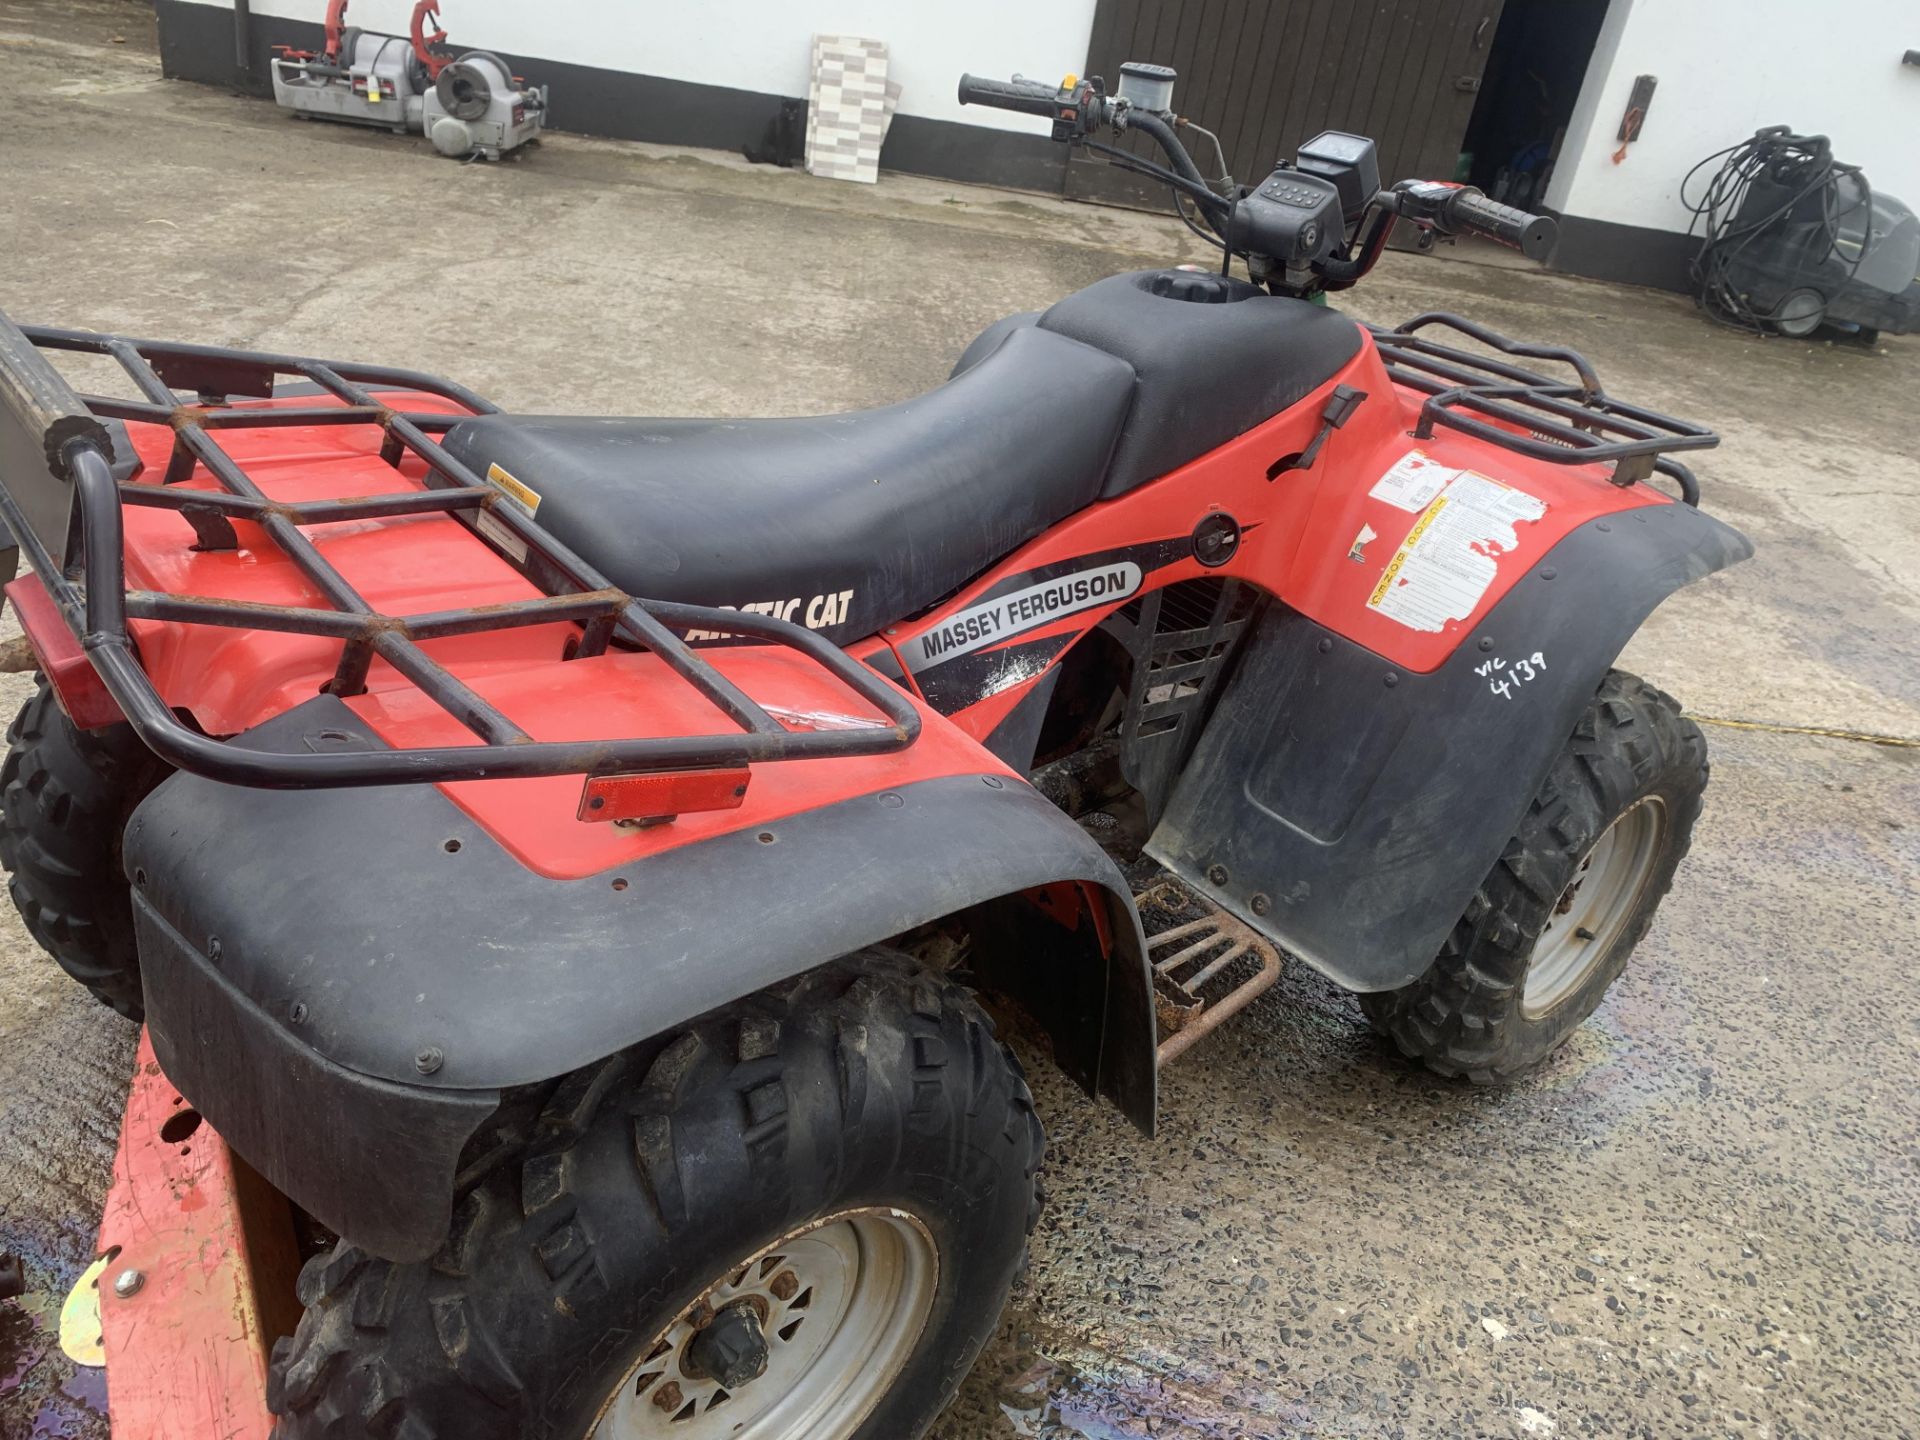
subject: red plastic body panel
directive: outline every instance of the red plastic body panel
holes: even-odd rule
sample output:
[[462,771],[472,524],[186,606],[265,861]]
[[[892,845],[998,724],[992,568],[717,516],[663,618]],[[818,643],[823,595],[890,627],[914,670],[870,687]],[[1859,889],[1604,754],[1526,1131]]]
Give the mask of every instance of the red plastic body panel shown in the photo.
[[[143,1031],[100,1233],[101,1252],[115,1252],[99,1283],[111,1429],[114,1440],[267,1440],[273,1422],[264,1402],[269,1350],[293,1303],[291,1286],[293,1251],[285,1201],[250,1207],[247,1191],[265,1186],[238,1167],[225,1143],[186,1106],[160,1068]],[[130,1296],[117,1294],[113,1281],[126,1270],[138,1271],[142,1281]]]
[[[980,745],[1078,638],[1138,592],[1209,574],[1248,582],[1393,663],[1421,673],[1438,667],[1514,582],[1574,527],[1607,513],[1672,502],[1647,486],[1615,488],[1599,466],[1540,463],[1444,430],[1428,441],[1411,438],[1423,396],[1393,386],[1370,339],[1350,363],[1300,404],[1158,480],[1074,514],[999,563],[934,611],[849,648],[922,696],[923,737],[892,756],[758,765],[739,808],[684,813],[672,823],[643,829],[581,823],[579,778],[462,782],[445,787],[453,800],[533,870],[562,879],[597,873],[671,847],[919,779],[1006,769]],[[698,694],[648,655],[624,652],[559,664],[573,627],[557,624],[429,642],[428,650],[539,740],[708,733],[726,724]],[[1376,595],[1397,551],[1425,518],[1370,494],[1381,477],[1416,448],[1435,465],[1473,473],[1534,498],[1545,508],[1512,529],[1511,543],[1476,546],[1492,572],[1470,611],[1426,631],[1381,613]],[[242,731],[309,698],[332,673],[338,642],[305,636],[136,622],[134,638],[161,694],[216,736]],[[314,541],[379,610],[412,613],[530,599],[535,588],[458,522],[442,515],[312,526]],[[126,512],[129,584],[156,590],[286,604],[324,604],[287,560],[240,521],[238,551],[195,552],[191,527],[177,512],[131,507]],[[364,426],[229,431],[223,442],[270,496],[290,501],[391,492],[396,478]],[[790,650],[722,645],[705,652],[721,670],[791,727],[881,723],[831,677]],[[394,746],[472,743],[457,723],[376,662],[365,694],[349,703]],[[1004,596],[1005,628],[979,651],[965,686],[929,684],[944,626]],[[1070,613],[1021,607],[1020,589],[1061,573],[1108,564],[1131,568],[1126,585]],[[1369,396],[1307,470],[1280,468],[1315,439],[1329,392],[1342,383]],[[1237,521],[1241,541],[1222,567],[1203,568],[1188,544],[1196,526],[1218,511]],[[166,433],[133,427],[152,484],[166,471]],[[411,394],[393,402],[410,409],[450,408],[448,402]],[[419,479],[419,463],[408,458],[401,473]]]
[[81,730],[95,730],[123,722],[123,714],[37,576],[29,571],[6,585],[5,592],[38,659],[56,699],[70,720]]
[[[1599,516],[1672,501],[1649,486],[1615,487],[1603,465],[1558,465],[1537,461],[1443,430],[1425,441],[1412,436],[1424,395],[1394,386],[1370,340],[1342,371],[1298,405],[1158,480],[1076,514],[1022,548],[935,612],[889,631],[885,643],[909,658],[923,638],[1016,576],[1078,557],[1109,553],[1145,542],[1190,536],[1208,514],[1225,511],[1240,523],[1242,542],[1226,564],[1210,569],[1188,555],[1153,572],[1143,589],[1209,575],[1252,583],[1334,631],[1415,672],[1436,670],[1527,570],[1573,529]],[[1417,449],[1443,468],[1471,471],[1545,502],[1540,519],[1515,526],[1515,546],[1492,554],[1495,576],[1468,615],[1436,632],[1420,631],[1382,615],[1368,604],[1385,571],[1422,516],[1368,494],[1400,459]],[[975,737],[986,737],[1043,676],[1009,667],[1010,683],[952,714],[955,722]],[[1330,435],[1312,469],[1268,473],[1275,463],[1306,449],[1318,432],[1328,396],[1342,383],[1369,395],[1346,425]],[[1001,649],[1052,636],[1078,637],[1118,608],[1117,602],[1012,636]],[[1350,555],[1364,526],[1375,532],[1357,560]],[[881,645],[855,649],[873,659]]]

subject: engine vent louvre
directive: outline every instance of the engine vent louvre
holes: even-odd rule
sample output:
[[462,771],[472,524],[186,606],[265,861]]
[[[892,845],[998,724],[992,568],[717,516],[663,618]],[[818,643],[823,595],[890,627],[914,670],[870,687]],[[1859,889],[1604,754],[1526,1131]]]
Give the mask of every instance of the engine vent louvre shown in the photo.
[[1216,577],[1185,580],[1140,597],[1109,620],[1106,627],[1127,646],[1133,658],[1132,679],[1121,726],[1123,773],[1145,800],[1149,822],[1156,825],[1177,777],[1189,757],[1226,664],[1258,606],[1261,592],[1237,581]]

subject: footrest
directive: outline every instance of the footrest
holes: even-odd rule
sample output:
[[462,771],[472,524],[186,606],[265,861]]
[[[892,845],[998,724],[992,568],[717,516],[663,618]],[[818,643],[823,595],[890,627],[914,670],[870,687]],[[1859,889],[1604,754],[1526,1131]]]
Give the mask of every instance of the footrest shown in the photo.
[[1159,1038],[1158,1063],[1166,1066],[1273,985],[1280,977],[1283,962],[1273,945],[1237,919],[1193,894],[1173,879],[1163,879],[1134,898],[1147,932],[1148,957],[1153,971]]

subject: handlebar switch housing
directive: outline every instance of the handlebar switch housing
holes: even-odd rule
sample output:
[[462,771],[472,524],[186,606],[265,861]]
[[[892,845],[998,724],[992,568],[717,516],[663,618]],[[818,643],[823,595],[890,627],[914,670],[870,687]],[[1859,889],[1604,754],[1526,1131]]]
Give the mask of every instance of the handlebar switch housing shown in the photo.
[[1236,203],[1228,228],[1228,242],[1237,250],[1270,258],[1288,271],[1302,271],[1329,257],[1345,242],[1342,194],[1334,181],[1283,165]]
[[1106,105],[1102,91],[1102,82],[1095,78],[1071,87],[1062,86],[1055,99],[1051,136],[1054,141],[1070,143],[1077,142],[1099,128],[1103,121]]

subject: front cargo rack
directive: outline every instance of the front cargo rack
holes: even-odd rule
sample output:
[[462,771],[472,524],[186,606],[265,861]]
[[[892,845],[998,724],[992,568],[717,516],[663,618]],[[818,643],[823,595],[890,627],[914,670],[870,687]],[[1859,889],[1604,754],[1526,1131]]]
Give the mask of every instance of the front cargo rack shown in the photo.
[[[919,715],[902,691],[818,634],[772,616],[639,598],[620,589],[432,439],[468,417],[500,408],[454,382],[407,370],[43,327],[17,327],[0,314],[0,513],[109,693],[142,741],[173,766],[219,781],[266,788],[315,788],[581,774],[591,777],[733,768],[760,762],[875,754],[903,749],[919,736]],[[479,744],[363,752],[277,753],[227,743],[189,727],[170,710],[139,661],[127,624],[129,618],[285,632],[337,639],[342,649],[327,691],[343,697],[362,693],[376,657],[475,735]],[[422,648],[422,642],[554,622],[581,626],[565,660],[604,654],[615,641],[651,652],[734,723],[731,732],[584,741],[538,741]],[[306,525],[423,514],[451,515],[475,530],[484,516],[514,537],[517,567],[544,595],[520,602],[401,616],[379,614],[302,530]],[[200,549],[236,547],[235,519],[256,524],[326,599],[332,608],[280,606],[127,589],[122,508],[125,504],[173,509],[192,522]],[[383,460],[397,469],[409,453],[426,464],[425,488],[339,500],[284,502],[272,500],[219,444],[218,431],[292,425],[378,427]],[[790,731],[676,633],[696,629],[791,648],[821,666],[886,718],[864,728]],[[159,484],[116,480],[107,421],[163,426],[172,432],[172,460]],[[41,349],[107,356],[130,378],[141,400],[76,394]],[[280,377],[291,377],[330,402],[270,407],[233,405],[234,396],[270,398]],[[370,391],[411,392],[453,402],[463,413],[402,411]],[[178,484],[203,470],[220,485],[216,490]]]
[[[1393,381],[1427,394],[1415,432],[1417,439],[1431,438],[1436,426],[1451,428],[1535,459],[1564,464],[1614,462],[1613,482],[1625,487],[1658,471],[1676,480],[1684,503],[1697,506],[1700,492],[1692,471],[1668,452],[1715,447],[1719,437],[1706,428],[1606,396],[1591,363],[1571,348],[1520,342],[1448,312],[1426,312],[1392,329],[1367,327]],[[1413,333],[1431,327],[1447,327],[1502,354],[1569,365],[1578,383],[1555,380],[1514,364]]]

